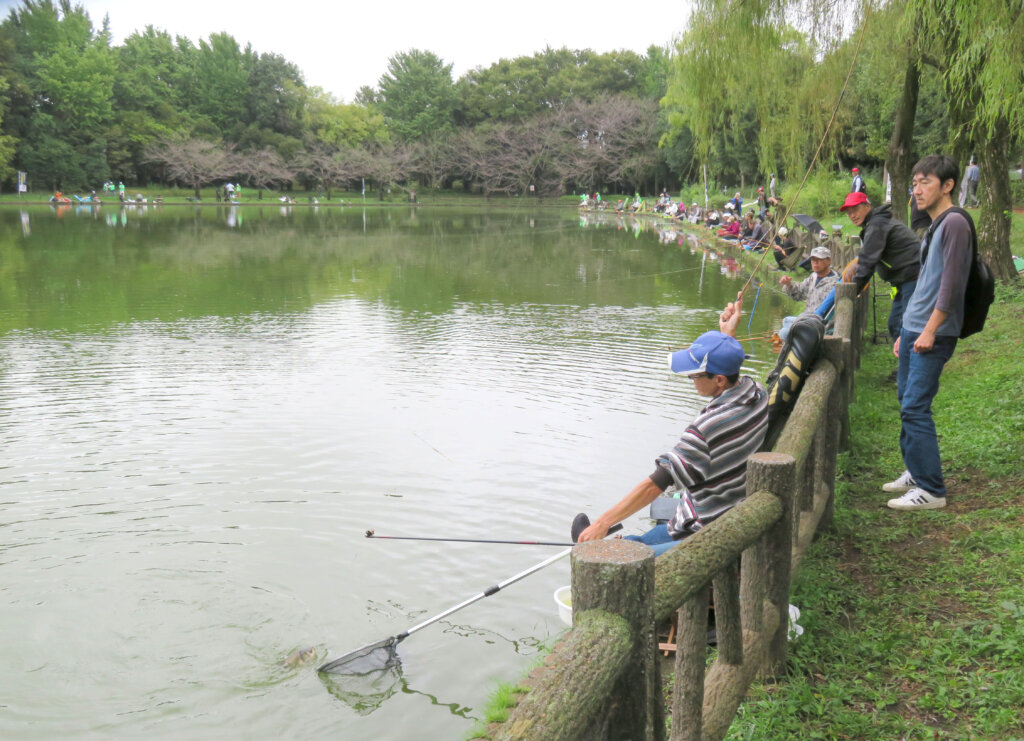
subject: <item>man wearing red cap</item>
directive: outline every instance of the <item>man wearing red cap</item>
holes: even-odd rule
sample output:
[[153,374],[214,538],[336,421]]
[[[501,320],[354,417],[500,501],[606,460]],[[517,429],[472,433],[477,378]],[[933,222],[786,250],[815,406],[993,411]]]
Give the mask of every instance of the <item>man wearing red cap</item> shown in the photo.
[[862,178],[859,173],[859,169],[855,166],[851,171],[853,178],[851,188],[851,193],[862,193],[866,194],[866,186]]
[[890,203],[874,208],[864,192],[850,192],[840,210],[846,213],[855,225],[862,227],[860,236],[861,244],[854,281],[859,292],[864,289],[877,269],[880,276],[896,289],[887,329],[894,341],[899,335],[904,310],[914,292],[920,268],[919,240],[910,228],[893,218]]

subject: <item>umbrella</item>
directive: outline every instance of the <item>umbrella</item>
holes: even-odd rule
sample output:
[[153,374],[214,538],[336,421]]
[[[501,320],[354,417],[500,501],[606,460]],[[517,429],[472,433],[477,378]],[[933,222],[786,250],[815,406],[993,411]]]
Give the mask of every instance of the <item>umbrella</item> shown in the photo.
[[824,230],[820,223],[814,218],[805,214],[791,214],[792,218],[809,232],[813,235],[817,236],[820,232]]

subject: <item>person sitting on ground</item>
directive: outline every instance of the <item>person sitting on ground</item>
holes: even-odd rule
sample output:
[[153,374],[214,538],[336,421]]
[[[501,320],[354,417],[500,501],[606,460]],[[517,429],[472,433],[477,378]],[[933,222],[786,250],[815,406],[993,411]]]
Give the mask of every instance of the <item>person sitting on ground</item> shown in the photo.
[[745,240],[744,247],[750,250],[760,252],[768,245],[768,233],[763,219],[757,219],[748,240]]
[[709,228],[717,227],[720,223],[721,218],[719,213],[716,209],[712,209],[705,220],[705,226]]
[[673,449],[657,458],[654,472],[638,484],[622,499],[593,522],[577,539],[581,542],[604,538],[610,527],[646,507],[673,483],[686,488],[674,515],[667,523],[658,525],[641,536],[625,536],[651,547],[658,557],[742,501],[746,496],[745,476],[747,459],[762,446],[767,430],[767,393],[762,385],[752,377],[739,375],[746,354],[735,336],[742,310],[742,291],[734,304],[730,302],[719,318],[719,330],[704,333],[688,348],[669,355],[670,370],[691,377],[698,394],[711,399],[687,428]]
[[745,214],[741,229],[741,236],[748,239],[753,233],[756,224],[755,215],[752,209]]
[[703,208],[699,206],[697,202],[693,202],[689,210],[689,220],[695,224],[703,219]]
[[740,225],[738,219],[731,214],[726,214],[726,222],[724,226],[717,231],[717,236],[731,241],[739,239],[740,231]]
[[[798,284],[793,284],[791,276],[785,275],[780,280],[784,293],[795,299],[804,301],[804,313],[814,312],[826,297],[839,279],[839,275],[831,268],[831,252],[827,247],[817,246],[811,250],[810,258],[812,273],[805,280]],[[795,315],[785,317],[779,333],[780,340],[786,341],[790,328],[799,316]]]
[[882,279],[887,281],[895,290],[887,328],[893,342],[899,336],[903,313],[915,290],[920,269],[920,240],[909,227],[893,218],[890,203],[874,208],[864,192],[850,192],[839,211],[846,213],[853,224],[862,227],[860,236],[861,246],[858,255],[858,267],[854,279],[859,294],[865,289],[876,269]]
[[793,240],[789,235],[789,229],[784,226],[779,228],[778,232],[773,244],[773,254],[779,269],[785,271],[789,269],[788,265],[786,261],[796,251],[797,247]]

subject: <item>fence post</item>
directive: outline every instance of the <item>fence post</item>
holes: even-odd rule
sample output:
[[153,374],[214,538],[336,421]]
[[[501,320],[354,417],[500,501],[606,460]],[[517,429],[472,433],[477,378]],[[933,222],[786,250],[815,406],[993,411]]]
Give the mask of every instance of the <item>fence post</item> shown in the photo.
[[661,741],[665,736],[665,730],[660,675],[654,619],[654,601],[655,565],[653,553],[648,547],[633,541],[616,540],[582,542],[572,552],[572,599],[575,623],[579,615],[590,609],[600,609],[620,616],[627,621],[635,638],[629,666],[624,669],[609,698],[604,720],[596,719],[595,729],[602,729],[594,736],[605,738],[640,738]]
[[[783,504],[783,515],[766,535],[765,554],[768,560],[768,572],[767,597],[779,614],[778,626],[770,641],[762,674],[769,676],[778,676],[784,674],[788,635],[788,609],[790,592],[792,549],[795,529],[795,518],[800,515],[794,501],[795,487],[795,459],[788,454],[774,453],[756,453],[747,461],[747,488],[748,496],[753,492],[766,490],[775,495]],[[741,569],[746,570],[746,564],[742,564]]]

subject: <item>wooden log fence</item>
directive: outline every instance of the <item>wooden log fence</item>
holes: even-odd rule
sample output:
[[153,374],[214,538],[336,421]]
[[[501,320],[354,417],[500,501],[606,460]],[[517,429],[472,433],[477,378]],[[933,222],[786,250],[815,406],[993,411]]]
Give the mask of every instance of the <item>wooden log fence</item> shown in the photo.
[[[868,304],[849,283],[837,286],[835,326],[803,387],[773,450],[753,455],[747,465],[747,497],[740,504],[656,560],[648,548],[632,541],[612,540],[582,543],[572,553],[573,626],[525,685],[527,692],[506,720],[491,729],[490,738],[565,741],[573,739],[663,739],[666,735],[656,627],[674,618],[677,630],[670,737],[674,741],[716,741],[724,737],[753,680],[783,676],[787,657],[791,579],[816,533],[831,522],[837,454],[849,441],[849,409]],[[710,591],[713,590],[718,652],[713,665],[706,667],[706,638]]]

